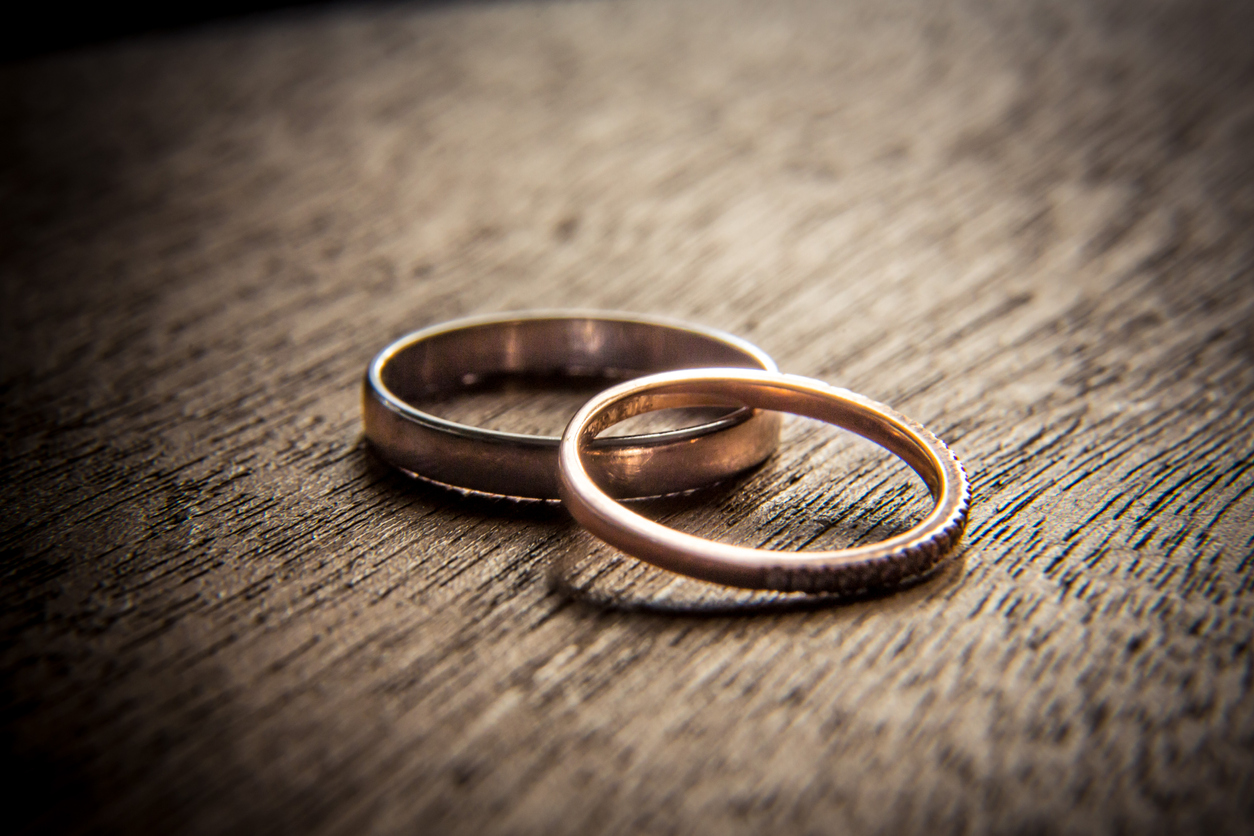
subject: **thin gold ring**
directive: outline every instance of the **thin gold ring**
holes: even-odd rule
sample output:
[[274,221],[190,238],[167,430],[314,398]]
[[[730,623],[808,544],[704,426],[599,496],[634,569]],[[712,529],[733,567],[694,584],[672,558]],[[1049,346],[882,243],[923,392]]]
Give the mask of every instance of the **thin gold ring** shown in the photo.
[[[970,488],[961,465],[941,440],[921,425],[886,406],[852,392],[800,376],[740,369],[719,368],[675,371],[641,377],[607,389],[587,402],[567,425],[559,450],[560,490],[562,500],[578,522],[609,545],[665,569],[709,581],[737,587],[789,591],[853,593],[893,585],[929,574],[958,542],[967,521]],[[593,480],[583,462],[590,442],[607,427],[633,416],[653,410],[696,406],[741,406],[799,414],[843,427],[880,445],[902,458],[925,482],[935,502],[933,510],[913,529],[880,542],[846,549],[797,553],[762,550],[706,540],[652,522],[611,499]]]

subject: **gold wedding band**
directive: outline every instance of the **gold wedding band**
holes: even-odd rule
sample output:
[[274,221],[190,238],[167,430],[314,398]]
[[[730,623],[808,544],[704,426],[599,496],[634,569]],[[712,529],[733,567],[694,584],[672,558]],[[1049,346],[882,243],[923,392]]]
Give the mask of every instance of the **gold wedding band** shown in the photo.
[[[462,489],[524,498],[557,499],[558,437],[502,432],[458,423],[432,415],[415,405],[424,398],[463,390],[481,378],[502,375],[542,375],[617,380],[664,370],[708,366],[747,367],[775,371],[772,359],[750,343],[722,332],[665,319],[594,312],[538,312],[471,318],[427,328],[400,339],[379,352],[368,368],[363,387],[363,420],[366,439],[386,461],[409,474]],[[778,447],[779,415],[737,407],[715,421],[677,430],[595,440],[585,452],[588,467],[614,497],[658,496],[701,487],[761,464]]]
[[[851,593],[894,585],[928,574],[956,544],[966,524],[970,491],[961,464],[943,443],[925,427],[875,401],[816,380],[773,372],[728,368],[706,368],[656,374],[619,384],[592,398],[571,420],[562,438],[559,452],[560,494],[576,521],[608,544],[665,569],[709,581],[738,587],[790,591]],[[935,502],[933,510],[911,530],[878,543],[838,550],[790,553],[755,549],[702,539],[668,528],[636,514],[615,501],[598,484],[586,465],[596,435],[617,422],[652,410],[697,406],[742,406],[804,415],[848,429],[882,446],[903,459],[925,482]]]

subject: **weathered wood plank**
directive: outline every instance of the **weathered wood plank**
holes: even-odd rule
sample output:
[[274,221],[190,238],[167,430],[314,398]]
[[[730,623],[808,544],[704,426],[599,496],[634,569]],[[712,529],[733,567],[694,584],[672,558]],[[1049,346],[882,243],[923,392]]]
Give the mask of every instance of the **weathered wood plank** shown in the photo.
[[[4,729],[22,778],[9,786],[16,824],[36,831],[547,832],[1243,832],[1253,816],[1254,416],[1254,19],[1240,3],[750,3],[626,1],[347,10],[248,22],[49,57],[3,68],[2,343]],[[961,557],[936,579],[892,596],[815,607],[678,580],[596,545],[555,506],[469,498],[406,481],[373,460],[359,439],[358,378],[374,350],[408,330],[465,313],[571,305],[671,314],[736,332],[763,345],[786,370],[820,377],[897,406],[950,441],[974,480],[973,518]],[[779,455],[742,483],[645,509],[690,531],[768,546],[813,548],[886,536],[926,507],[902,466],[830,429],[794,420]],[[553,408],[470,401],[449,407],[496,421],[552,422]]]

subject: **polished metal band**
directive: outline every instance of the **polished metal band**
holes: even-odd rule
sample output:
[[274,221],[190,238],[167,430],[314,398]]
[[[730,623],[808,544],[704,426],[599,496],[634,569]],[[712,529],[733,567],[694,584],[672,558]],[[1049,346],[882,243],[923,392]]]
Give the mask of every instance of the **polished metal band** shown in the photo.
[[[366,438],[385,460],[408,473],[459,488],[517,497],[557,499],[557,437],[503,432],[459,424],[420,410],[414,403],[439,394],[462,390],[478,378],[503,374],[550,375],[620,379],[664,370],[709,366],[748,367],[775,371],[775,363],[757,347],[725,333],[665,319],[590,312],[535,312],[459,320],[412,333],[382,350],[370,364],[364,381],[363,419]],[[599,439],[586,450],[587,465],[610,494],[620,498],[659,495],[702,487],[762,463],[778,446],[780,420],[777,414],[736,407],[718,420],[678,430]]]
[[[738,587],[792,591],[853,593],[896,584],[931,571],[956,543],[966,524],[970,491],[962,467],[945,445],[926,428],[885,406],[851,392],[803,377],[737,369],[701,369],[657,374],[620,384],[591,399],[572,419],[563,436],[559,456],[562,499],[577,521],[610,545],[663,568],[702,579]],[[607,496],[585,466],[591,443],[602,430],[627,418],[657,409],[719,405],[742,405],[803,415],[844,427],[884,447],[902,458],[927,484],[936,506],[919,525],[904,533],[878,543],[841,550],[789,553],[754,549],[706,540],[670,529],[634,513]]]

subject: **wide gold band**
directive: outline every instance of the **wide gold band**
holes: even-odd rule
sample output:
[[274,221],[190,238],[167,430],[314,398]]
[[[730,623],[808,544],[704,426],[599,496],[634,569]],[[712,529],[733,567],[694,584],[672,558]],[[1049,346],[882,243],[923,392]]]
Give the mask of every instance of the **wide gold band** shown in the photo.
[[[560,438],[497,431],[453,422],[419,409],[416,403],[431,395],[460,391],[476,378],[501,375],[551,375],[618,380],[664,370],[705,366],[741,366],[775,371],[775,364],[762,350],[732,335],[668,319],[595,312],[542,311],[472,318],[442,324],[406,336],[379,352],[368,368],[363,387],[363,421],[366,438],[385,460],[410,474],[463,489],[525,498],[558,499],[557,454]],[[676,430],[597,440],[586,454],[590,469],[616,497],[654,496],[702,487],[762,463],[778,446],[779,416],[735,407],[716,421]]]

